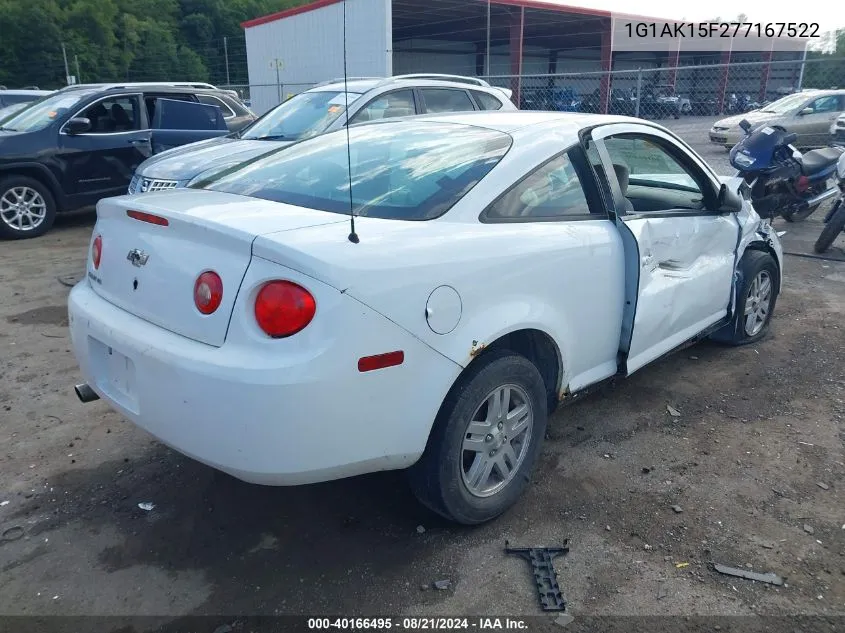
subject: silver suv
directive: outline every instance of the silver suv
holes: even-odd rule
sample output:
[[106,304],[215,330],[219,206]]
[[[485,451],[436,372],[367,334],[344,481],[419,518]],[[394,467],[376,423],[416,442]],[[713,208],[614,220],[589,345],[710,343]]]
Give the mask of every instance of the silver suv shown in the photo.
[[127,192],[133,194],[187,186],[214,173],[300,140],[342,128],[347,118],[344,113],[347,108],[350,125],[392,117],[411,116],[420,114],[480,110],[515,110],[510,90],[493,87],[481,79],[450,75],[414,74],[382,78],[347,78],[325,82],[293,97],[269,111],[248,127],[237,133],[171,149],[149,158],[138,167]]

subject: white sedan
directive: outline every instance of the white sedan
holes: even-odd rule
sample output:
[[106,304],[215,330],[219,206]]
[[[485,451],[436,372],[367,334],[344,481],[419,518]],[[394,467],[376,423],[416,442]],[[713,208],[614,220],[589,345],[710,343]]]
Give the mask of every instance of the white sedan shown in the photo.
[[361,125],[342,131],[310,139],[226,170],[196,188],[100,201],[85,278],[71,291],[68,305],[73,346],[86,382],[76,388],[83,401],[99,398],[174,449],[243,480],[270,485],[304,484],[388,469],[408,469],[413,491],[424,504],[453,521],[475,525],[497,516],[518,499],[534,467],[553,408],[611,376],[627,375],[682,345],[709,335],[734,345],[756,341],[765,335],[782,282],[782,250],[769,221],[756,215],[739,181],[723,182],[686,143],[659,125],[625,117],[526,112],[477,112]]

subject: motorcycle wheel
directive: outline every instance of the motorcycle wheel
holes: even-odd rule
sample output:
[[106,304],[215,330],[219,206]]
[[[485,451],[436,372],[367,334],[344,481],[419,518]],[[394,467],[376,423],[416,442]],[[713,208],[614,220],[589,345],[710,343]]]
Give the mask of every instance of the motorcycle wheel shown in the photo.
[[826,224],[814,245],[814,251],[817,253],[823,253],[827,251],[842,231],[845,230],[845,206],[842,206],[840,198],[836,204],[839,208],[830,218]]

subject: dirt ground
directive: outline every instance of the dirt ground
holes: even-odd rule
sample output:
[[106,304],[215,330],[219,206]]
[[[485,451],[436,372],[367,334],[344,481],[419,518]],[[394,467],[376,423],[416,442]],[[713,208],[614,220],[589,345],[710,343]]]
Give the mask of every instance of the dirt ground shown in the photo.
[[[61,221],[46,237],[0,246],[0,615],[151,615],[175,619],[189,614],[232,615],[324,614],[347,615],[529,615],[541,613],[527,562],[503,552],[506,539],[515,545],[561,546],[567,538],[571,550],[555,562],[570,614],[577,619],[595,615],[845,615],[845,323],[845,262],[787,256],[784,288],[769,336],[756,345],[734,349],[703,343],[662,360],[613,387],[555,413],[533,485],[515,508],[495,522],[476,528],[452,527],[417,506],[399,472],[296,488],[269,488],[244,484],[172,452],[98,402],[82,405],[71,388],[81,379],[68,342],[66,308],[67,286],[83,269],[93,218],[87,214]],[[719,574],[711,568],[713,562],[784,576],[781,588]],[[784,236],[786,251],[805,253],[821,227],[816,217]],[[430,588],[438,579],[451,581],[446,590]],[[832,254],[844,260],[842,236]],[[156,505],[150,512],[138,508],[145,501]]]

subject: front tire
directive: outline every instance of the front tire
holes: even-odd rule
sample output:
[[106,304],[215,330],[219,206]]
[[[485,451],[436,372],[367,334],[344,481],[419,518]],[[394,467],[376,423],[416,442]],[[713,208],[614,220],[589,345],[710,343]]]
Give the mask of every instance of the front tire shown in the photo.
[[826,252],[834,242],[838,236],[845,228],[845,205],[842,205],[840,201],[837,201],[838,209],[833,214],[827,222],[814,245],[814,251],[820,254]]
[[750,249],[744,255],[739,268],[739,282],[737,286],[735,311],[731,322],[711,336],[714,340],[736,346],[758,342],[767,332],[776,303],[780,282],[779,269],[775,260],[769,253]]
[[22,239],[38,237],[44,234],[52,227],[57,210],[55,200],[49,188],[39,181],[29,177],[20,175],[13,175],[0,179],[0,238],[11,239]]
[[448,394],[437,417],[423,456],[408,472],[413,492],[423,505],[451,521],[467,525],[481,524],[498,516],[515,503],[527,486],[543,441],[547,424],[547,394],[543,379],[536,366],[524,357],[506,350],[497,350],[483,355],[472,364]]

